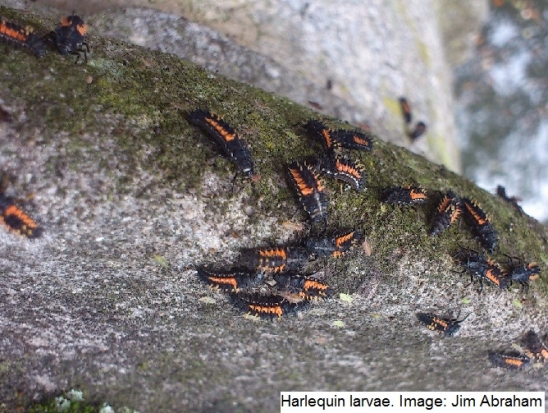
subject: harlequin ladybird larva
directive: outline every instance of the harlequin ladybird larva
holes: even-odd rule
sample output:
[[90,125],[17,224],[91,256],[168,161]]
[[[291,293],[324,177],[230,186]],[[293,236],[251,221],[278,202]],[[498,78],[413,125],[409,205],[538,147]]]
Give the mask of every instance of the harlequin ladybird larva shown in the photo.
[[88,28],[88,26],[81,17],[73,14],[62,18],[54,31],[50,32],[45,38],[52,42],[62,56],[63,55],[69,54],[77,56],[75,63],[76,65],[82,53],[84,57],[84,63],[87,63],[87,54],[89,51],[89,46],[85,39]]
[[197,270],[199,278],[211,286],[227,292],[235,292],[251,290],[259,286],[264,281],[264,277],[261,273],[240,271],[239,270],[217,271],[213,271],[202,268],[198,268]]
[[289,178],[297,193],[300,202],[303,208],[309,215],[312,222],[316,223],[327,220],[328,212],[327,214],[328,200],[322,183],[314,169],[309,163],[305,162],[294,161],[288,166],[289,172]]
[[430,234],[434,236],[438,235],[445,230],[459,218],[462,212],[462,207],[460,199],[452,191],[448,191],[443,197],[438,206],[432,222]]
[[399,186],[391,187],[384,190],[382,198],[382,201],[386,203],[400,205],[420,205],[425,203],[428,199],[426,192],[426,190],[418,186],[412,185],[414,186],[404,186],[406,187]]
[[514,353],[507,355],[490,351],[488,355],[489,360],[496,366],[508,369],[521,369],[529,365],[531,360],[526,356]]
[[353,229],[346,230],[336,230],[333,234],[326,236],[316,236],[308,238],[306,242],[306,246],[310,254],[316,255],[318,257],[330,256],[334,258],[339,258],[348,252],[352,248],[363,241],[363,235],[359,230]]
[[15,198],[6,196],[4,192],[7,188],[10,182],[8,175],[0,172],[0,222],[4,224],[8,229],[10,231],[28,238],[36,238],[42,235],[42,230],[34,219],[30,216],[18,206]]
[[492,253],[498,245],[497,233],[494,229],[486,213],[473,201],[467,198],[462,198],[462,206],[465,220],[472,232],[478,239],[482,246]]
[[483,280],[501,289],[503,289],[507,287],[510,281],[508,274],[494,261],[476,252],[463,250],[456,255],[460,258],[460,263],[471,275],[473,281],[475,276],[480,282],[482,290],[483,287]]
[[251,178],[255,178],[253,162],[250,151],[232,127],[226,122],[218,116],[208,110],[198,109],[187,113],[187,118],[189,122],[197,126],[205,132],[212,138],[219,148],[222,154],[238,167],[239,170]]
[[529,330],[525,337],[526,351],[526,355],[530,358],[537,361],[544,363],[548,362],[548,347],[534,330]]
[[412,117],[413,119],[411,107],[408,101],[405,97],[400,97],[399,100],[403,118],[406,125],[406,132],[413,142],[414,141],[424,134],[427,128],[426,124],[422,121],[417,122],[412,130],[411,127]]
[[358,162],[353,161],[344,157],[336,155],[337,156],[324,156],[317,159],[316,162],[318,169],[321,173],[333,178],[349,184],[352,188],[358,192],[361,192],[365,190],[366,178],[365,168]]
[[326,155],[333,156],[334,152],[337,151],[339,145],[337,141],[332,137],[333,131],[321,122],[315,119],[311,119],[303,125],[304,129],[306,130],[308,135],[314,140],[321,144]]
[[298,247],[276,247],[272,248],[268,248],[246,249],[241,252],[239,261],[239,265],[259,271],[278,273],[286,271],[299,271],[308,261],[308,254],[305,248]]
[[530,281],[537,279],[540,273],[540,267],[535,263],[520,263],[516,265],[513,265],[514,259],[512,259],[508,272],[509,276],[511,282],[517,282],[521,284],[525,289],[528,289]]
[[300,303],[294,303],[279,295],[244,294],[232,294],[231,297],[236,307],[248,314],[252,316],[269,319],[282,318],[282,317],[295,312],[298,308],[302,308],[307,304],[306,300]]
[[440,317],[432,313],[421,313],[423,312],[417,314],[417,317],[421,323],[425,325],[429,330],[436,331],[442,333],[447,337],[450,337],[456,334],[460,330],[460,325],[469,315],[464,318],[460,320],[456,319]]
[[44,43],[43,39],[36,35],[31,27],[24,27],[0,17],[0,40],[6,43],[27,49],[42,59],[45,53]]

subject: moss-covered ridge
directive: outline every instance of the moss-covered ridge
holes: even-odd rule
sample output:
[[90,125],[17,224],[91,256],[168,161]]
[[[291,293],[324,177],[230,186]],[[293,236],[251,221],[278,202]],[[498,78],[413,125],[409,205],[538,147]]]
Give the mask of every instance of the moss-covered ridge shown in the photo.
[[[90,146],[91,142],[78,140],[79,135],[92,130],[112,137],[126,153],[128,164],[148,169],[155,174],[162,183],[180,191],[196,188],[210,158],[216,155],[216,149],[204,135],[186,122],[182,115],[183,111],[196,108],[209,108],[235,127],[252,148],[258,172],[263,177],[283,177],[285,165],[289,161],[314,154],[316,149],[305,136],[300,124],[318,114],[287,100],[216,75],[178,58],[112,40],[91,36],[88,40],[92,47],[87,65],[74,65],[74,56],[62,57],[52,50],[42,60],[2,45],[6,52],[2,60],[3,83],[9,85],[9,91],[16,101],[27,102],[27,119],[23,127],[44,129],[43,140],[55,139],[60,127],[71,135],[71,150],[77,151],[83,146]],[[382,233],[376,255],[382,257],[409,234],[421,235],[420,244],[424,251],[453,251],[461,244],[477,248],[475,244],[464,240],[466,234],[456,240],[449,236],[432,239],[424,235],[430,218],[423,215],[417,223],[414,214],[401,211],[401,223],[384,232],[387,208],[379,205],[379,188],[395,185],[416,183],[434,191],[452,189],[458,194],[477,200],[490,215],[499,234],[502,253],[540,262],[545,270],[548,264],[546,232],[539,224],[469,181],[403,149],[377,139],[372,153],[355,154],[367,168],[371,190],[361,195],[350,192],[339,194],[339,184],[328,183],[332,193],[331,226],[362,226],[366,234]],[[262,199],[262,205],[275,205],[294,197],[288,189],[282,188],[274,194],[266,179],[262,179],[252,188],[248,185],[245,190]],[[37,32],[47,32],[55,23],[22,16],[5,8],[0,8],[1,15],[35,27]],[[335,119],[326,120],[334,128],[349,128]],[[118,189],[123,192],[125,177],[121,175]],[[35,79],[31,86],[28,79]]]

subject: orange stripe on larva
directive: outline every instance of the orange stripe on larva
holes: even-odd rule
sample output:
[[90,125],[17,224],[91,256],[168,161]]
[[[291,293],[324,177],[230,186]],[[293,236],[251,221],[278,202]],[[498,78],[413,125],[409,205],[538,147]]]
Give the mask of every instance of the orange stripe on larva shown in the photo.
[[354,178],[359,179],[361,178],[361,175],[359,171],[351,166],[342,163],[337,159],[336,165],[336,169],[341,172],[346,173],[349,175],[353,176]]
[[354,232],[352,232],[348,234],[337,238],[336,239],[335,243],[337,247],[339,247],[346,242],[354,237]]
[[423,193],[419,191],[412,189],[410,192],[410,196],[412,200],[423,199],[427,199],[427,196]]
[[233,290],[237,290],[237,280],[234,278],[216,277],[210,276],[209,279],[212,282],[221,285],[230,285],[235,289]]
[[306,280],[303,286],[303,290],[315,289],[325,291],[328,287],[324,284],[318,281],[310,279]]
[[445,196],[438,208],[438,212],[441,212],[439,213],[446,211],[449,206],[451,202],[451,199],[446,196]]
[[272,307],[259,304],[249,304],[249,308],[260,314],[273,314],[279,316],[277,317],[281,317],[283,312],[282,308],[278,305],[276,306],[272,306]]
[[521,367],[523,364],[523,360],[518,359],[506,358],[505,359],[505,363],[511,365],[518,367]]
[[3,215],[5,216],[3,217],[14,216],[21,220],[28,228],[33,229],[37,228],[37,225],[35,221],[31,218],[23,211],[21,209],[14,205],[10,205],[5,209]]
[[77,32],[82,36],[84,36],[86,33],[88,29],[88,25],[84,24],[80,25],[77,25],[76,28]]
[[500,286],[500,280],[497,276],[493,274],[493,269],[492,271],[491,269],[486,272],[486,278],[498,286]]
[[433,323],[432,323],[430,328],[433,330],[437,329],[436,328],[436,326],[440,326],[444,329],[442,330],[446,330],[448,326],[448,323],[444,320],[436,317],[434,318],[433,319]]
[[332,139],[330,132],[328,129],[323,129],[322,132],[322,134],[325,140],[327,148],[331,148],[333,146]]
[[366,140],[362,139],[357,136],[354,135],[353,138],[354,142],[361,145],[366,146],[370,145],[368,144],[370,143]]
[[237,134],[228,132],[226,129],[215,120],[211,118],[205,117],[205,121],[216,130],[216,132],[220,134],[227,143],[236,139],[236,135]]
[[487,221],[487,220],[481,217],[475,209],[474,206],[467,203],[465,203],[465,205],[469,212],[474,218],[477,222],[478,225],[484,225]]
[[306,196],[310,195],[314,193],[314,188],[308,186],[304,180],[300,172],[300,171],[294,169],[290,169],[290,171],[295,181],[298,188],[302,195]]
[[286,260],[287,256],[286,251],[283,249],[271,249],[269,250],[261,250],[259,251],[259,255],[264,258],[280,257],[281,259]]
[[27,41],[27,35],[11,28],[6,25],[5,22],[1,22],[0,27],[0,34],[2,34],[14,40],[15,40],[19,41],[23,43]]

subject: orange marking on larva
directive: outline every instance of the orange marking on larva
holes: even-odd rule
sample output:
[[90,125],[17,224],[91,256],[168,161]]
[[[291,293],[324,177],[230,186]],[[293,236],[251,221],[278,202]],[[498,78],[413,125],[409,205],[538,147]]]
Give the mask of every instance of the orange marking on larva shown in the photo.
[[400,102],[402,106],[403,111],[406,113],[410,113],[411,111],[410,105],[409,105],[407,101],[403,100],[400,101]]
[[438,212],[441,212],[439,213],[446,211],[449,206],[451,202],[451,199],[446,196],[442,201],[439,206],[438,208]]
[[458,207],[457,210],[456,208],[451,216],[450,223],[453,224],[459,217],[461,213],[461,211]]
[[[442,326],[444,330],[446,330],[448,326],[448,324],[445,320],[435,317],[433,320],[432,324],[428,327],[432,330],[436,329],[437,324]],[[431,325],[431,328],[430,327]]]
[[358,144],[365,146],[368,146],[369,144],[369,142],[368,141],[361,138],[355,135],[353,137],[353,141]]
[[323,189],[322,181],[319,179],[317,174],[313,172],[312,173],[313,175],[317,186],[317,190],[320,192],[323,192],[324,188]]
[[422,192],[412,189],[410,192],[410,196],[412,200],[414,200],[423,199],[423,200],[427,199],[427,196]]
[[331,254],[333,258],[339,258],[343,256],[343,254],[339,251],[335,251]]
[[212,282],[222,285],[230,285],[235,289],[233,290],[237,290],[237,281],[235,278],[217,277],[210,276],[209,279]]
[[80,24],[82,25],[77,25],[76,28],[77,32],[82,36],[84,36],[86,33],[88,29],[88,25],[84,24]]
[[336,169],[341,172],[346,173],[360,180],[361,176],[361,175],[359,171],[349,165],[346,165],[342,163],[337,158],[336,165]]
[[477,222],[478,225],[483,225],[488,221],[480,216],[474,208],[473,206],[467,203],[465,205],[468,210]]
[[254,311],[258,313],[265,314],[274,314],[278,316],[279,317],[281,317],[283,313],[282,307],[278,305],[276,306],[272,306],[272,307],[259,304],[249,304],[249,308]]
[[4,24],[0,24],[0,34],[3,34],[10,38],[21,42],[25,42],[27,40],[27,36],[19,31],[13,29],[9,27],[4,23],[2,22]]
[[266,258],[279,257],[284,260],[286,260],[287,256],[286,251],[283,249],[270,249],[268,250],[261,250],[260,249],[259,254],[262,258]]
[[304,282],[303,289],[304,290],[306,291],[310,289],[315,289],[324,291],[328,289],[327,285],[324,284],[315,280],[309,279]]
[[25,228],[33,229],[37,228],[37,225],[35,221],[31,218],[23,211],[15,205],[11,205],[6,208],[4,212],[4,216],[14,216],[21,220],[26,227]]
[[322,135],[324,136],[326,144],[327,147],[330,148],[333,146],[332,139],[330,132],[328,129],[323,129],[322,131]]
[[208,124],[212,126],[222,137],[225,141],[225,142],[229,142],[235,140],[236,138],[236,134],[234,133],[230,133],[221,125],[214,119],[207,117],[206,116],[205,120]]
[[63,16],[60,21],[60,25],[64,27],[72,25],[71,24],[71,20],[68,18],[71,16]]
[[336,238],[335,244],[338,248],[339,247],[346,242],[354,237],[354,232],[349,233],[349,234]]
[[307,184],[303,181],[298,181],[297,184],[300,191],[302,195],[306,196],[310,195],[314,193],[314,189],[306,185]]
[[303,196],[307,196],[313,194],[314,190],[314,188],[309,187],[305,182],[301,175],[299,170],[290,168],[290,171],[294,179],[299,190]]
[[521,367],[523,364],[524,363],[523,360],[518,359],[506,358],[505,359],[505,363],[511,365],[518,367]]
[[500,286],[500,279],[496,276],[493,274],[493,270],[492,269],[488,269],[490,270],[487,270],[485,275],[488,280],[489,280],[498,286]]

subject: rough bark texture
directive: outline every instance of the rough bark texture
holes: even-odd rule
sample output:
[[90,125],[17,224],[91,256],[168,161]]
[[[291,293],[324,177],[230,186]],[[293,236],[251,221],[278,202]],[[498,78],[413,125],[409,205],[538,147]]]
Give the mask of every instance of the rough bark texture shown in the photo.
[[[521,372],[508,372],[492,367],[486,357],[487,350],[508,350],[530,328],[547,333],[546,304],[547,231],[543,226],[461,177],[406,150],[377,139],[372,153],[352,153],[366,166],[370,188],[361,195],[327,181],[331,201],[328,228],[357,227],[365,233],[373,254],[368,256],[360,249],[339,260],[317,260],[306,269],[331,285],[337,294],[294,317],[272,322],[249,319],[234,309],[224,294],[207,289],[196,277],[195,265],[210,263],[233,264],[239,248],[286,242],[308,232],[293,193],[285,181],[285,163],[316,152],[298,124],[318,114],[287,100],[214,74],[178,58],[117,41],[91,36],[93,48],[87,65],[74,65],[74,56],[63,57],[51,51],[43,60],[0,44],[0,105],[11,117],[0,122],[0,166],[14,179],[7,193],[20,197],[35,194],[25,208],[43,224],[44,236],[31,241],[2,230],[0,236],[0,411],[8,412],[72,388],[82,389],[88,400],[133,408],[142,412],[177,411],[276,412],[280,390],[545,390],[548,369],[534,367]],[[544,274],[525,295],[518,286],[501,292],[486,285],[480,295],[450,257],[461,247],[481,249],[466,229],[455,226],[435,239],[427,235],[434,204],[417,210],[381,205],[381,187],[417,183],[433,191],[451,188],[459,194],[477,199],[490,214],[501,243],[495,258],[504,260],[503,253],[540,263]],[[253,185],[240,178],[232,189],[233,165],[219,155],[206,136],[183,119],[182,110],[207,107],[224,116],[251,146],[261,179]],[[460,311],[471,314],[456,337],[446,339],[418,325],[415,312],[432,310],[441,314]],[[0,14],[46,32],[53,22],[0,7]],[[326,120],[334,127],[349,127],[336,119]],[[339,298],[338,293],[350,294],[351,302]]]

